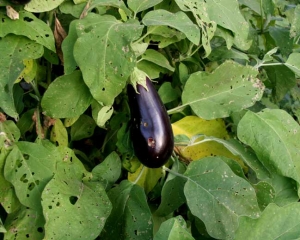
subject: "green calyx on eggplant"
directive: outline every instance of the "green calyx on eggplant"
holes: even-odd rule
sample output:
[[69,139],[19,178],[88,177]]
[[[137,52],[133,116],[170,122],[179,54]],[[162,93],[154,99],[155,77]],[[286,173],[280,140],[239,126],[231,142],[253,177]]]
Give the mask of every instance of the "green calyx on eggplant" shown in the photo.
[[162,166],[167,162],[171,155],[174,147],[174,142],[173,133],[169,117],[163,104],[159,96],[150,79],[146,77],[146,82],[147,90],[141,85],[137,83],[137,93],[134,89],[132,85],[128,84],[127,93],[128,94],[132,125],[130,131],[132,141],[135,154],[142,164],[150,168],[158,168]]

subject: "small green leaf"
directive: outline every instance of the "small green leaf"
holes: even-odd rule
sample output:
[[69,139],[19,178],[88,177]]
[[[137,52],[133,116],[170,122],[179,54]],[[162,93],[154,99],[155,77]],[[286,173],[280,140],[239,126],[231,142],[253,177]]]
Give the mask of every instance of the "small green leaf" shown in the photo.
[[116,152],[112,152],[112,153],[108,155],[102,163],[93,168],[92,173],[93,176],[92,181],[98,180],[99,181],[103,182],[103,185],[107,188],[111,187],[118,179],[120,177],[121,173],[121,160]]
[[25,9],[26,11],[38,13],[50,11],[58,7],[64,0],[57,0],[47,1],[45,2],[43,1],[34,0],[26,4]]
[[177,240],[194,240],[193,236],[189,232],[187,228],[185,220],[180,216],[179,216],[169,219],[161,224],[160,228],[156,234],[154,238],[154,240],[164,240],[168,239]]
[[52,129],[51,128],[50,136],[50,140],[54,143],[58,144],[60,146],[68,146],[68,135],[67,131],[65,127],[60,119],[56,119]]
[[129,8],[134,11],[135,14],[139,12],[143,11],[156,5],[163,1],[161,0],[128,0],[127,5],[128,3]]
[[273,203],[275,199],[275,191],[273,187],[267,182],[263,181],[261,181],[254,185],[253,186],[256,192],[258,204],[262,212],[270,203]]
[[269,26],[269,32],[271,36],[274,40],[277,46],[279,47],[280,51],[284,57],[286,57],[290,54],[292,53],[293,45],[293,40],[294,39],[290,38],[289,30],[286,28],[277,26],[275,27],[271,26],[270,28]]
[[300,218],[300,203],[293,203],[283,207],[279,207],[275,204],[271,204],[266,207],[260,218],[256,219],[252,219],[248,217],[244,216],[240,218],[239,223],[239,227],[236,233],[235,239],[245,239],[249,240],[266,239],[280,239],[284,240],[291,239],[298,239],[300,235],[300,230],[299,226]]
[[[256,78],[258,73],[257,70],[249,66],[243,66],[231,61],[227,61],[219,66],[214,72],[210,74],[206,72],[196,72],[191,75],[188,80],[183,91],[182,98],[184,105],[190,105],[194,112],[200,117],[207,119],[223,118],[228,116],[233,112],[242,110],[251,106],[257,101],[261,99],[264,90],[264,86],[260,80]],[[222,79],[222,84],[220,84],[220,79]]]
[[203,221],[210,236],[221,239],[232,238],[238,226],[238,218],[241,216],[248,216],[254,218],[258,217],[260,213],[254,189],[252,187],[246,180],[235,175],[226,163],[219,157],[208,157],[201,160],[191,162],[185,174],[187,181],[184,190],[188,205],[193,215],[199,218]]
[[108,193],[109,199],[111,200],[113,207],[112,211],[110,215],[100,236],[101,239],[139,239],[143,240],[148,239],[152,239],[152,230],[153,226],[151,214],[147,201],[145,193],[143,189],[137,185],[133,184],[127,180],[123,180],[119,185],[112,189]]
[[77,141],[82,139],[87,138],[93,135],[96,124],[94,120],[90,117],[87,115],[84,114],[80,116],[80,117],[71,127],[71,141]]
[[173,88],[170,82],[164,82],[161,86],[158,91],[158,93],[163,103],[165,104],[173,101],[180,97],[180,91],[177,91],[179,90]]
[[[170,214],[179,208],[182,204],[186,202],[185,196],[183,190],[184,185],[186,181],[187,180],[181,177],[175,176],[173,174],[169,174],[161,191],[161,202],[155,213],[156,215],[161,216],[166,216]],[[186,168],[181,162],[177,161],[172,165],[172,170],[179,173],[183,174]]]
[[299,38],[300,34],[300,5],[297,4],[295,9],[294,11],[294,15],[290,30],[290,37],[293,38]]
[[45,93],[41,103],[45,115],[50,116],[54,118],[68,118],[75,117],[83,113],[88,107],[92,101],[92,97],[87,87],[84,82],[80,71],[75,71],[68,75],[64,75],[59,77],[53,82],[51,83],[49,87]]
[[198,27],[189,19],[187,15],[183,12],[172,13],[165,10],[159,9],[161,10],[154,10],[149,12],[145,15],[143,19],[143,23],[147,26],[169,26],[174,28],[184,33],[188,39],[196,45],[198,45],[200,40],[200,32]]
[[101,106],[98,102],[94,101],[93,101],[91,105],[92,109],[92,116],[96,123],[99,127],[104,127],[106,123],[111,117],[114,111],[114,108],[111,106]]
[[152,49],[148,49],[142,56],[142,60],[143,59],[156,64],[173,72],[175,70],[174,67],[172,67],[167,59],[164,55],[159,52]]

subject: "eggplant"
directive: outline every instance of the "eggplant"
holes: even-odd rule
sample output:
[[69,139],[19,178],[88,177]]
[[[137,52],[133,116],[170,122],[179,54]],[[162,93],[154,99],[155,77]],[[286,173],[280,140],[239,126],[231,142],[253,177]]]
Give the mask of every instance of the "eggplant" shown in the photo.
[[165,108],[154,86],[149,78],[146,78],[146,84],[148,91],[141,85],[137,83],[137,88],[138,94],[135,90],[132,85],[128,84],[127,91],[131,116],[132,126],[131,124],[130,134],[133,145],[134,152],[136,156],[142,164],[149,168],[158,168],[162,166],[167,162],[171,155],[174,147],[174,140],[173,133],[169,117]]
[[24,5],[30,2],[32,0],[11,0],[12,3],[20,5]]

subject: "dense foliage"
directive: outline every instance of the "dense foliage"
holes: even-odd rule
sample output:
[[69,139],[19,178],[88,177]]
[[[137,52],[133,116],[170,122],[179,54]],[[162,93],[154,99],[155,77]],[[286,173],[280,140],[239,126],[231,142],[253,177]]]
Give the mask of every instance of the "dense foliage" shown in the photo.
[[[12,4],[9,0],[0,0],[0,238],[9,239],[140,239],[171,240],[182,239],[300,239],[300,126],[300,90],[299,86],[300,66],[300,3],[296,0],[129,0],[53,0],[49,1],[33,0],[25,5]],[[165,167],[153,169],[143,167],[134,155],[129,131],[131,123],[126,84],[145,84],[146,75],[152,79],[171,119],[175,142],[174,152]]]

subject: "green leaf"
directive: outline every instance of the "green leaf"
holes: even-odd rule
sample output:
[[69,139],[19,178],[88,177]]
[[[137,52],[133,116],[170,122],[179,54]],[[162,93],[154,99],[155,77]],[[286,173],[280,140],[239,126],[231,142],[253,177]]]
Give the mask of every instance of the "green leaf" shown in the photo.
[[199,218],[203,221],[210,236],[223,239],[228,238],[232,238],[234,232],[238,226],[238,218],[241,216],[248,216],[253,218],[258,217],[260,213],[254,189],[252,187],[246,180],[235,175],[229,167],[229,166],[222,161],[220,157],[208,157],[198,161],[194,161],[189,165],[185,175],[187,179],[184,190],[188,205],[193,215]]
[[119,178],[121,174],[121,160],[116,152],[111,152],[105,159],[102,163],[93,168],[92,172],[93,176],[92,181],[96,181],[95,180],[103,182],[104,187],[107,189],[113,185]]
[[[39,19],[33,14],[29,12],[23,11],[19,11],[19,20],[13,20],[9,18],[2,12],[0,12],[0,18],[2,19],[0,31],[0,37],[3,37],[11,33],[17,35],[21,35],[26,37],[39,44],[44,46],[50,50],[56,53],[54,42],[54,37],[51,29],[46,23]],[[30,51],[31,55],[35,51]],[[30,60],[30,57],[25,58]]]
[[80,117],[71,127],[71,141],[77,141],[82,139],[87,138],[93,135],[96,124],[94,120],[90,117],[87,115],[84,114],[80,116]]
[[149,12],[144,16],[143,21],[144,25],[149,26],[161,26],[159,25],[172,27],[184,33],[189,40],[196,45],[198,45],[200,40],[200,32],[197,26],[190,20],[186,14],[182,12],[172,13],[162,9],[160,10],[154,10]]
[[274,40],[276,44],[279,48],[281,53],[284,57],[287,57],[291,52],[292,54],[293,45],[293,41],[291,37],[290,39],[289,30],[286,28],[277,26],[275,27],[269,27],[269,32],[271,36]]
[[299,38],[300,34],[300,5],[297,4],[294,11],[294,17],[291,25],[290,32],[290,37],[293,38]]
[[12,183],[15,189],[17,195],[19,199],[22,204],[33,209],[37,209],[41,208],[41,204],[40,200],[43,189],[53,176],[55,166],[57,159],[57,155],[53,152],[39,144],[27,142],[19,142],[15,144],[12,150],[7,157],[5,166],[4,171],[4,175],[7,180]]
[[96,123],[99,127],[104,127],[106,123],[111,117],[114,111],[114,108],[111,106],[102,106],[97,102],[94,100],[91,105],[92,109],[92,116]]
[[180,97],[180,91],[177,91],[179,90],[173,88],[170,82],[164,82],[161,86],[158,91],[158,93],[163,103],[165,104],[173,101]]
[[22,240],[29,239],[34,239],[39,240],[44,239],[45,230],[44,227],[45,220],[41,209],[39,210],[33,209],[23,206],[21,206],[18,210],[8,215],[5,221],[5,227],[7,231],[4,239],[18,239]]
[[211,52],[211,48],[210,41],[213,37],[216,30],[217,25],[215,21],[211,21],[206,11],[207,9],[206,2],[204,1],[179,0],[178,0],[175,1],[181,10],[186,11],[191,11],[193,15],[196,20],[197,24],[201,30],[201,41],[206,53],[204,57],[207,57]]
[[225,46],[219,46],[221,47],[214,48],[208,58],[211,61],[220,61],[230,59],[240,59],[244,60],[249,61],[249,59],[248,55],[242,52],[238,51],[234,49],[229,49]]
[[20,130],[22,136],[24,137],[25,133],[31,129],[33,128],[34,123],[32,119],[32,118],[34,114],[35,109],[31,109],[22,114],[22,115],[17,123],[17,126]]
[[273,96],[275,97],[277,101],[279,101],[283,99],[287,92],[291,89],[296,86],[296,80],[295,75],[287,66],[281,65],[277,65],[279,66],[265,66],[264,68],[266,72],[271,83],[272,91]]
[[[190,105],[195,113],[200,117],[207,119],[223,118],[228,116],[233,112],[242,110],[251,106],[257,101],[261,99],[264,90],[264,86],[260,80],[256,78],[258,71],[249,66],[243,66],[231,61],[227,61],[219,66],[214,72],[210,74],[206,72],[197,72],[192,74],[189,78],[183,90],[182,99],[184,105]],[[220,84],[220,79],[222,79],[222,84]]]
[[282,206],[299,201],[299,197],[297,194],[297,185],[295,181],[289,178],[284,177],[273,173],[271,178],[264,180],[267,182],[274,188],[275,192],[275,196],[274,203],[278,205],[278,206]]
[[275,191],[273,187],[267,182],[263,181],[261,181],[254,185],[253,186],[256,192],[258,204],[262,212],[270,203],[273,203],[275,199]]
[[174,67],[172,67],[167,59],[164,55],[157,51],[152,49],[148,49],[142,56],[142,60],[143,59],[156,64],[173,72],[175,70]]
[[135,14],[139,12],[143,11],[156,5],[163,1],[161,0],[128,0],[127,5],[128,3],[129,8],[134,11]]
[[153,225],[150,211],[145,194],[143,189],[137,185],[133,184],[126,180],[124,180],[119,185],[112,189],[108,193],[109,199],[111,200],[113,207],[111,214],[108,219],[102,232],[100,236],[101,239],[139,239],[143,240],[146,239],[152,239],[152,231]]
[[135,54],[129,44],[140,36],[142,28],[137,22],[130,22],[122,23],[113,17],[108,15],[102,16],[94,14],[89,14],[89,15],[77,23],[77,34],[80,35],[75,44],[74,49],[74,56],[83,74],[84,81],[90,89],[91,93],[96,100],[108,106],[112,105],[114,99],[122,90],[125,86],[127,80],[136,64],[136,59]]
[[210,136],[205,136],[204,139],[199,142],[200,143],[202,142],[213,141],[217,142],[221,144],[225,147],[233,154],[240,157],[246,164],[252,168],[256,174],[259,179],[265,179],[269,178],[270,174],[266,168],[264,166],[251,151],[247,151],[241,143],[234,139],[232,139],[226,140]]
[[153,63],[145,60],[143,60],[137,63],[137,68],[145,73],[149,78],[153,80],[154,79],[159,78],[161,72],[162,73],[167,73],[168,71],[164,68]]
[[7,120],[3,122],[0,121],[0,149],[2,148],[1,143],[2,143],[2,139],[3,137],[3,141],[6,146],[5,145],[2,147],[7,147],[18,141],[20,137],[20,131],[16,125],[12,120]]
[[248,111],[244,116],[239,123],[237,131],[237,135],[240,140],[246,144],[252,147],[259,159],[270,172],[276,172],[283,176],[289,177],[300,183],[300,162],[297,160],[300,153],[299,145],[300,137],[300,128],[298,123],[285,111],[278,109],[266,109],[261,112],[255,113]]
[[58,7],[64,0],[57,0],[45,1],[33,0],[26,4],[25,6],[25,10],[30,11],[28,12],[33,12],[37,13],[50,11]]
[[50,116],[54,118],[68,118],[75,117],[83,113],[88,107],[92,101],[92,97],[87,87],[84,82],[80,71],[75,71],[68,75],[64,75],[59,77],[53,82],[50,85],[45,93],[41,103],[45,115]]
[[24,68],[23,61],[25,59],[37,59],[43,55],[43,47],[40,45],[33,42],[27,38],[21,36],[9,35],[0,39],[0,52],[2,53],[2,57],[0,59],[0,106],[5,112],[7,114],[12,117],[17,118],[18,116],[14,100],[14,94],[13,90],[14,84],[17,79]]
[[284,240],[291,239],[299,239],[300,233],[299,223],[300,221],[300,203],[293,203],[283,207],[278,207],[277,205],[273,204],[268,205],[268,206],[262,214],[260,218],[256,219],[252,219],[248,217],[241,217],[239,221],[239,227],[236,233],[235,239],[245,239],[249,240],[266,239],[280,239]]
[[1,218],[0,220],[0,233],[4,233],[7,232],[3,224]]
[[178,216],[173,218],[169,219],[161,224],[160,228],[156,234],[154,238],[154,240],[164,240],[168,239],[177,240],[192,240],[194,239],[192,235],[189,232],[187,228],[185,220],[180,216]]
[[[59,5],[59,9],[62,13],[69,14],[70,14],[76,18],[80,18],[80,17],[86,6],[86,2],[81,3],[77,4],[73,4],[75,3],[71,0],[66,0],[61,4]],[[72,24],[72,23],[73,22],[69,23]]]
[[285,64],[288,68],[289,68],[298,76],[300,76],[300,53],[294,53],[290,54]]
[[61,46],[64,58],[64,71],[66,75],[73,73],[77,66],[77,62],[75,60],[73,52],[75,43],[78,37],[76,28],[77,24],[81,21],[77,20],[75,20],[71,22],[69,26],[69,30],[68,34],[62,43],[62,45]]
[[[176,176],[172,174],[168,174],[168,176],[163,187],[161,191],[161,202],[155,213],[156,215],[161,216],[166,216],[170,214],[179,208],[182,204],[186,202],[185,196],[183,190],[184,185],[186,181],[184,178]],[[172,169],[174,171],[183,174],[186,169],[186,168],[181,162],[177,161],[173,164]]]
[[56,119],[52,129],[51,128],[50,136],[50,140],[54,143],[60,146],[68,146],[68,135],[67,131],[65,127],[60,119]]
[[109,215],[111,210],[111,204],[100,182],[95,182],[83,181],[83,177],[87,176],[87,172],[81,162],[76,157],[72,150],[65,148],[66,149],[61,148],[61,156],[63,160],[58,162],[57,165],[56,173],[49,183],[46,186],[42,194],[42,200],[43,212],[46,220],[45,229],[45,238],[48,239],[89,239],[93,240],[99,235],[104,226],[105,222]]

